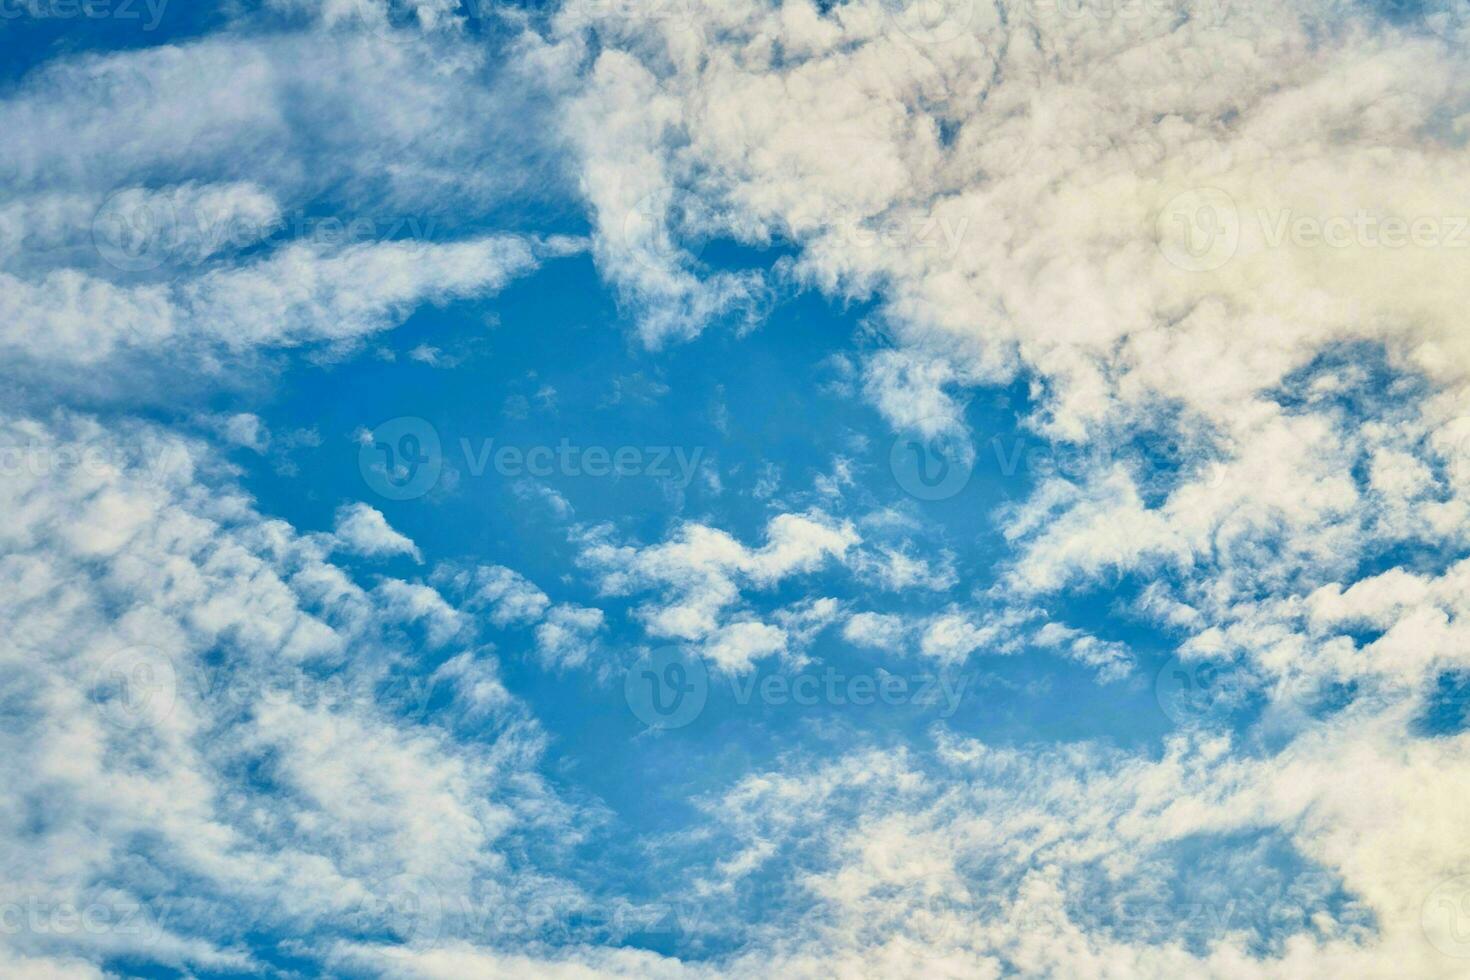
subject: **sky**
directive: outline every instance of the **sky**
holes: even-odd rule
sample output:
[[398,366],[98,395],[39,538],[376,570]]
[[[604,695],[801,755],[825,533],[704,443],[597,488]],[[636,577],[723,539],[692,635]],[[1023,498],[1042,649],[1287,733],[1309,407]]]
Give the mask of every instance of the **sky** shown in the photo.
[[1470,6],[1462,0],[1022,0],[565,0],[0,0],[0,771],[0,975],[20,978],[467,977],[1463,977],[1470,970],[1470,411],[1470,150]]

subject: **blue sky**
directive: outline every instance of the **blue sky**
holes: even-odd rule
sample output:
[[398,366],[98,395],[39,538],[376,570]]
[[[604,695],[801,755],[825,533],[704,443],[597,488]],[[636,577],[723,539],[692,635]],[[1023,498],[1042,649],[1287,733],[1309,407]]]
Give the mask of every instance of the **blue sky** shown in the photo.
[[1470,347],[1462,320],[1470,230],[1464,4],[982,3],[798,2],[470,4],[457,0],[18,0],[0,7],[0,500],[5,805],[0,806],[0,974],[34,976],[1460,976],[1470,958],[1470,852],[1458,817],[1470,783],[1465,622],[1470,621]]

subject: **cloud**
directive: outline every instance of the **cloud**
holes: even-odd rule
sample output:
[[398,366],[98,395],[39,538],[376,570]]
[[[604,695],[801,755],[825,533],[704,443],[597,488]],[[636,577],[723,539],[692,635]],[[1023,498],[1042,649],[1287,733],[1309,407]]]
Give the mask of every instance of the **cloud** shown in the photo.
[[[136,957],[182,969],[251,971],[262,967],[244,947],[249,929],[352,934],[385,880],[405,874],[425,875],[448,897],[475,889],[477,900],[507,902],[541,888],[575,903],[575,891],[519,867],[501,850],[526,826],[543,821],[552,835],[568,833],[569,812],[526,770],[539,752],[540,736],[515,701],[490,697],[484,670],[426,671],[405,654],[401,629],[423,622],[433,643],[449,643],[460,615],[430,588],[389,579],[366,591],[322,558],[319,543],[257,513],[209,450],[152,426],[63,415],[48,423],[8,416],[0,426],[4,446],[31,446],[30,463],[6,468],[0,491],[10,519],[0,531],[0,577],[7,630],[0,644],[10,693],[26,702],[6,725],[4,767],[10,805],[0,809],[0,860],[13,871],[6,901],[43,917],[42,926],[5,931],[4,944],[11,971],[83,976],[106,957]],[[464,742],[449,735],[457,710],[426,712],[434,682],[460,691],[451,703],[498,714],[501,734]],[[68,910],[136,928],[52,929],[50,915]]]
[[815,571],[834,559],[840,561],[861,540],[854,528],[815,511],[807,514],[779,514],[766,524],[764,545],[750,549],[723,531],[694,523],[682,524],[666,542],[642,547],[613,544],[609,528],[594,528],[583,534],[579,562],[598,576],[602,592],[612,596],[652,590],[661,595],[636,611],[650,636],[686,640],[710,640],[705,652],[720,666],[737,671],[748,670],[752,659],[778,652],[783,645],[774,626],[742,622],[736,627],[725,617],[740,604],[743,589],[770,589],[788,577]]
[[535,630],[537,655],[545,665],[561,668],[584,665],[593,650],[593,636],[604,627],[604,614],[600,609],[570,605],[559,605],[551,608],[545,619]]
[[407,555],[422,563],[421,553],[412,540],[396,531],[390,526],[382,513],[364,503],[345,504],[336,513],[333,533],[334,545],[347,552],[368,557],[381,557],[397,555]]
[[255,262],[209,272],[172,289],[157,285],[123,287],[71,270],[53,272],[37,284],[0,274],[6,287],[6,327],[0,341],[20,356],[47,361],[94,364],[120,349],[196,344],[236,351],[262,346],[290,346],[318,342],[349,342],[396,325],[419,303],[487,295],[538,265],[534,245],[512,235],[449,244],[373,243],[336,250],[301,244],[289,245]]

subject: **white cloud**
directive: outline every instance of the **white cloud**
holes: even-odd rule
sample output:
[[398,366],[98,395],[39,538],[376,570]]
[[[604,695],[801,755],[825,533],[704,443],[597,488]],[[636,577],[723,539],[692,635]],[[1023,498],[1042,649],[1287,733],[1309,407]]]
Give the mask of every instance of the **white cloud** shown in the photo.
[[545,620],[536,627],[536,651],[543,664],[560,668],[581,666],[586,663],[593,649],[593,637],[604,625],[604,614],[600,609],[564,604],[552,607]]
[[[512,701],[494,696],[485,670],[445,670],[436,679],[455,686],[462,711],[495,711],[511,725],[488,741],[450,738],[457,709],[426,714],[428,676],[415,676],[395,634],[407,622],[425,621],[433,642],[447,642],[459,626],[459,614],[430,588],[389,580],[367,592],[322,559],[319,543],[257,513],[206,448],[148,426],[57,416],[50,424],[8,417],[0,426],[0,444],[32,447],[32,463],[5,468],[0,500],[10,518],[0,530],[0,601],[8,627],[0,645],[9,690],[29,706],[8,716],[3,753],[8,805],[0,808],[0,863],[9,869],[6,901],[39,911],[43,925],[4,930],[6,970],[17,975],[92,975],[104,957],[139,957],[185,970],[262,970],[241,943],[248,928],[295,931],[308,921],[324,935],[356,933],[381,881],[407,873],[428,877],[444,895],[521,905],[533,890],[575,904],[576,890],[510,866],[500,848],[524,826],[541,823],[551,836],[568,833],[569,811],[545,790],[532,770],[541,738]],[[47,915],[68,908],[88,911],[89,921],[131,907],[137,929],[51,929]]]
[[709,654],[735,669],[747,669],[749,656],[764,656],[781,649],[772,627],[745,625],[731,632],[720,633],[730,625],[727,617],[740,603],[743,589],[769,589],[790,576],[816,571],[832,559],[840,560],[861,540],[850,523],[839,523],[819,512],[804,514],[780,514],[768,521],[765,544],[752,550],[725,532],[696,523],[684,524],[664,543],[642,547],[613,545],[608,528],[597,528],[584,535],[580,562],[599,576],[603,592],[616,595],[655,590],[661,597],[640,607],[637,612],[650,636],[687,640],[715,638]]
[[342,505],[336,513],[333,537],[336,546],[351,553],[369,557],[407,555],[421,562],[423,557],[413,541],[392,528],[382,513],[363,503]]
[[325,342],[350,342],[398,324],[417,304],[486,295],[537,266],[537,245],[512,235],[445,244],[383,242],[331,249],[305,244],[288,245],[252,263],[211,271],[173,288],[158,285],[118,286],[73,270],[56,271],[34,284],[0,273],[0,315],[5,316],[0,343],[27,358],[81,364],[95,364],[121,348],[205,345],[237,351],[259,346],[288,346]]

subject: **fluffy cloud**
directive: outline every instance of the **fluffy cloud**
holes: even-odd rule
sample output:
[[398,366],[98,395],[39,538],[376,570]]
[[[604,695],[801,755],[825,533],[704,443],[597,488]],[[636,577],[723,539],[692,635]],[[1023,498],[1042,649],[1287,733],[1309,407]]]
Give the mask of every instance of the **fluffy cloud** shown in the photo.
[[861,540],[851,523],[839,523],[816,511],[810,514],[779,514],[767,523],[765,545],[749,549],[724,531],[693,523],[681,526],[667,542],[643,547],[613,544],[610,528],[594,528],[584,533],[580,562],[598,576],[603,592],[613,596],[651,590],[661,595],[637,610],[649,634],[656,637],[705,642],[703,652],[721,669],[737,672],[749,670],[753,660],[785,650],[785,633],[778,627],[746,620],[731,622],[728,615],[740,604],[743,589],[770,589],[788,577],[815,571],[833,559],[840,560]]
[[[9,448],[0,491],[9,518],[0,534],[0,576],[8,629],[0,644],[11,711],[4,735],[7,803],[0,809],[9,916],[31,917],[4,936],[12,972],[84,976],[104,956],[140,956],[179,967],[254,970],[261,966],[240,945],[248,928],[296,930],[308,922],[348,936],[388,908],[377,901],[396,875],[421,875],[450,897],[474,889],[487,903],[545,887],[573,902],[575,892],[518,866],[500,849],[529,825],[547,820],[563,834],[569,813],[525,768],[539,753],[540,736],[512,701],[486,697],[490,675],[463,667],[437,674],[404,657],[405,633],[422,622],[431,642],[448,642],[457,616],[431,589],[390,579],[370,593],[323,560],[318,543],[256,513],[207,449],[145,425],[104,425],[69,416],[47,423],[8,417],[0,441]],[[454,702],[500,712],[503,733],[487,742],[453,739],[454,711],[425,714],[435,685],[459,691]],[[61,918],[84,913],[92,928],[69,928]]]
[[417,304],[489,294],[537,265],[537,245],[510,235],[449,244],[384,242],[335,249],[296,243],[253,263],[213,271],[176,287],[145,285],[124,287],[72,270],[53,272],[35,284],[0,273],[6,299],[0,312],[6,322],[0,343],[27,359],[93,364],[123,347],[154,348],[195,343],[236,350],[327,341],[348,342],[395,325]]
[[333,534],[334,544],[348,552],[370,557],[390,556],[400,554],[411,556],[417,561],[422,561],[419,550],[412,540],[394,530],[381,512],[365,504],[357,503],[342,506],[336,513]]
[[[1466,670],[1470,342],[1464,329],[1466,28],[1446,3],[1391,18],[1331,0],[1285,4],[950,4],[936,23],[922,5],[736,0],[678,8],[569,0],[512,43],[450,2],[270,1],[214,36],[113,54],[62,56],[1,90],[0,346],[37,387],[114,359],[196,353],[229,370],[258,348],[353,344],[430,304],[485,296],[581,242],[499,227],[496,203],[574,190],[587,205],[592,254],[650,347],[690,338],[722,319],[751,326],[774,290],[812,288],[836,302],[872,301],[859,389],[893,427],[929,436],[956,424],[976,386],[1025,380],[1029,427],[1056,446],[1101,449],[1081,471],[1047,475],[1000,512],[999,579],[951,601],[958,567],[821,511],[775,513],[750,545],[701,516],[642,546],[607,527],[574,531],[580,562],[606,597],[630,596],[647,635],[689,644],[728,675],[799,653],[835,620],[846,642],[952,667],[989,652],[1049,649],[1115,681],[1131,674],[1134,651],[1043,611],[1097,593],[1158,626],[1181,658],[1240,672],[1261,710],[1238,737],[1191,728],[1154,751],[1081,743],[1006,747],[938,732],[932,749],[851,747],[817,762],[797,751],[699,801],[705,822],[655,850],[698,852],[679,872],[695,894],[733,904],[698,937],[738,951],[705,966],[571,938],[554,952],[536,940],[588,910],[580,887],[531,861],[582,842],[582,820],[537,775],[543,736],[505,686],[478,624],[526,629],[543,667],[583,666],[608,623],[601,609],[558,601],[502,565],[361,586],[326,553],[420,554],[371,507],[343,509],[333,535],[305,535],[258,512],[222,461],[202,446],[141,423],[12,414],[0,425],[0,573],[6,705],[0,865],[25,913],[139,909],[141,930],[5,929],[0,966],[7,974],[96,976],[109,957],[142,956],[187,971],[260,971],[253,935],[306,936],[332,967],[407,976],[519,973],[557,975],[1455,975],[1458,964],[1425,939],[1437,886],[1470,865],[1458,816],[1470,776],[1466,732],[1423,732],[1437,687]],[[937,612],[864,611],[789,590],[838,565],[865,585],[942,594]],[[313,205],[371,222],[365,241],[296,228]],[[263,450],[268,433],[243,412],[218,426],[228,441]],[[781,256],[760,272],[737,268],[722,240]],[[845,463],[820,485],[834,510],[854,484]],[[553,488],[519,489],[573,515]],[[474,928],[510,909],[515,930]]]

